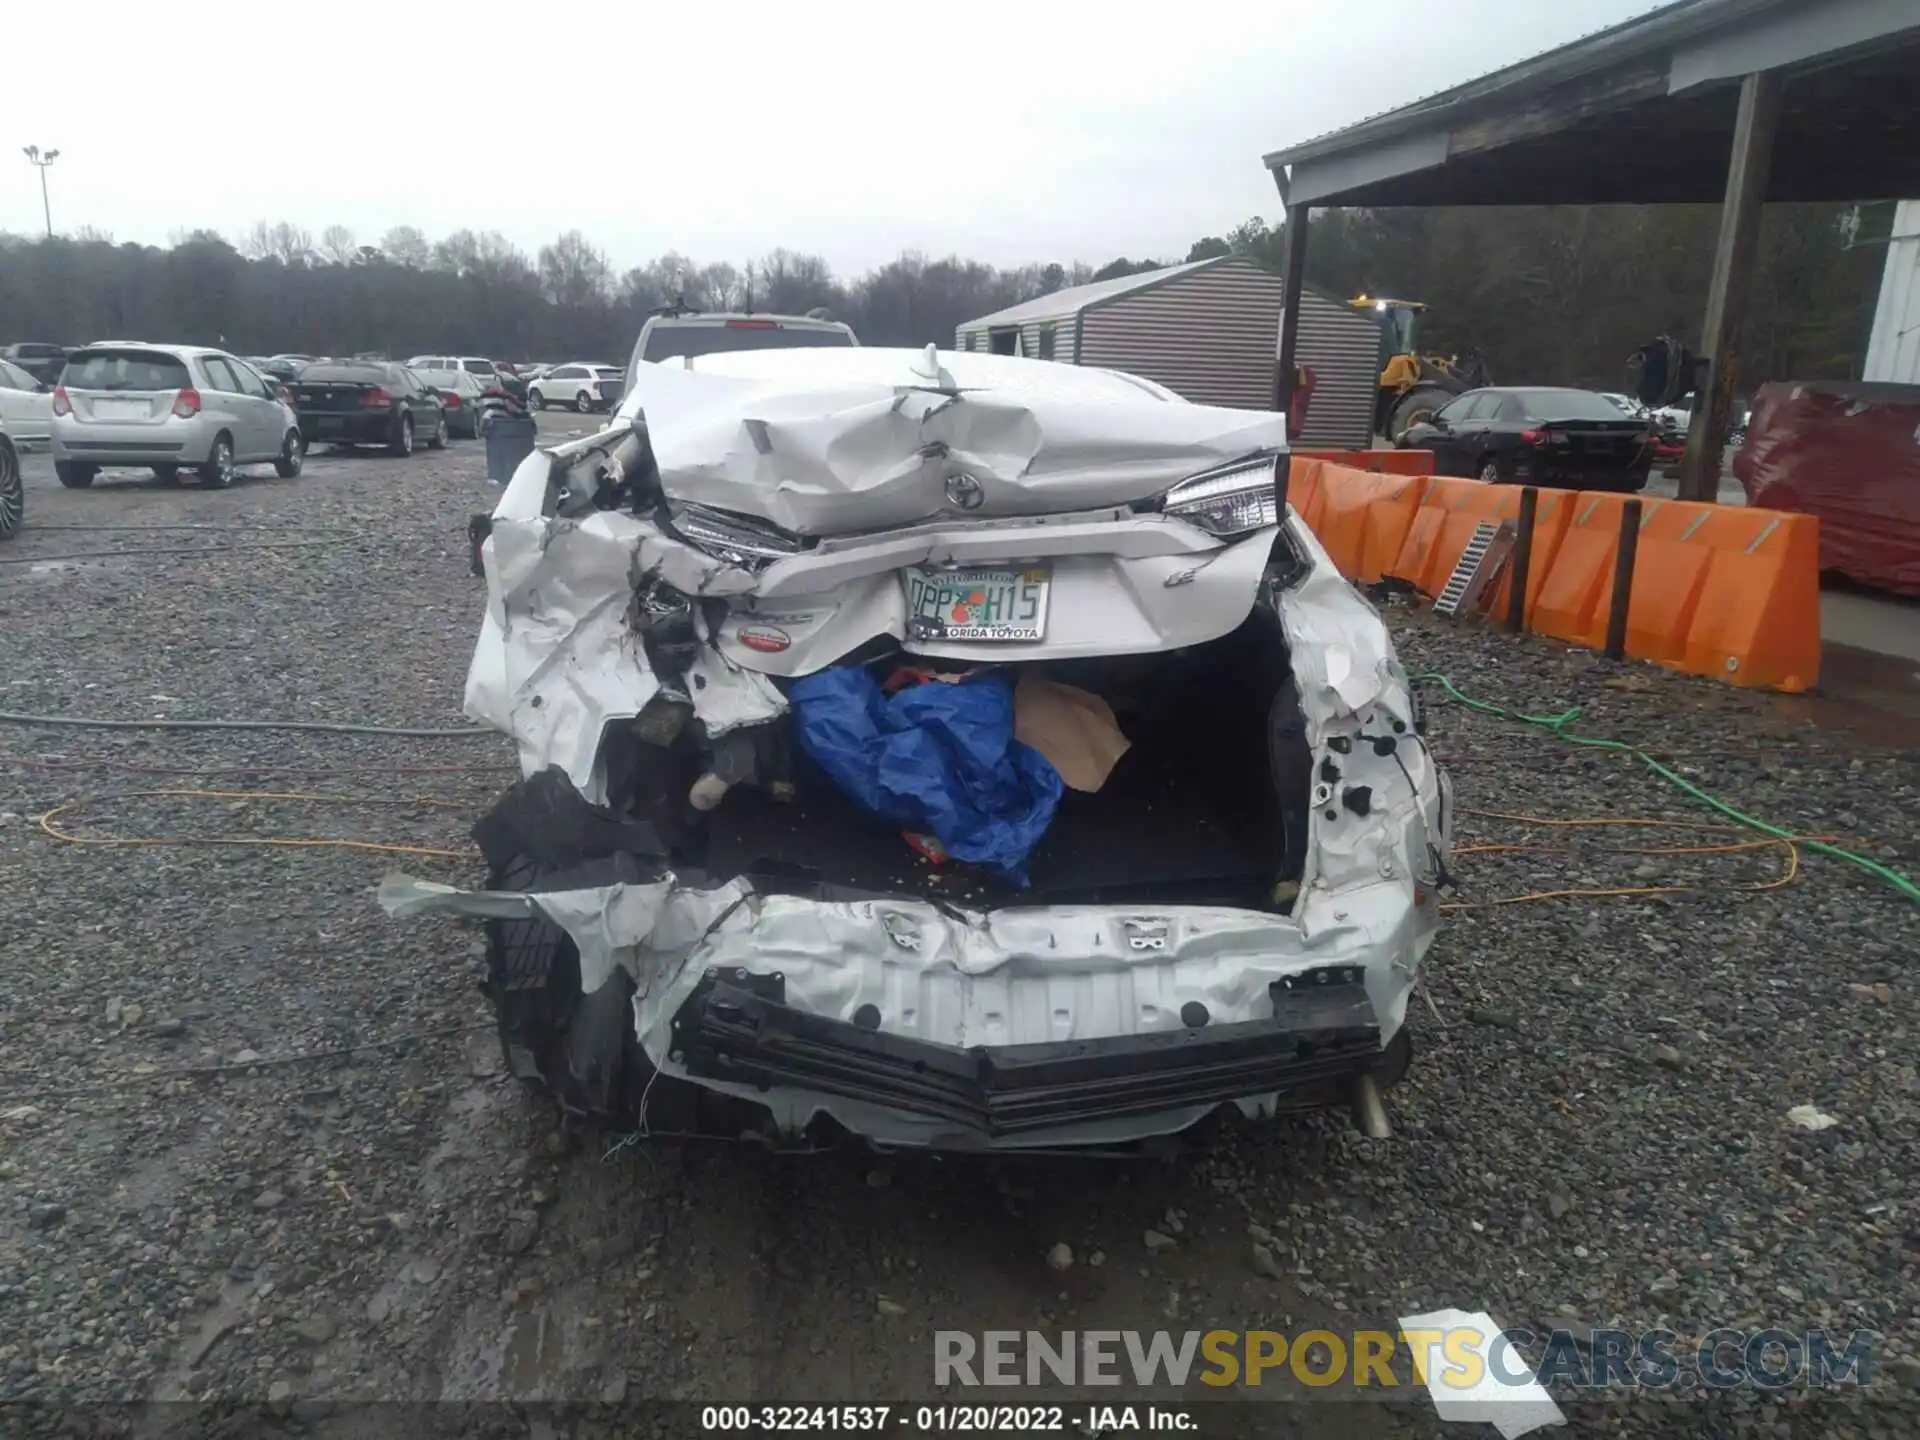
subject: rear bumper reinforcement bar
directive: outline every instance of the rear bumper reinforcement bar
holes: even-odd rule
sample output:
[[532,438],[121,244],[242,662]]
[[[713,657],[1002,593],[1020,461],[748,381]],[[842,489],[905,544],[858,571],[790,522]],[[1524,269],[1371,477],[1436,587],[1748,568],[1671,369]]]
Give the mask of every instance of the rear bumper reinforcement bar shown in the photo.
[[1278,980],[1270,988],[1275,1013],[1268,1019],[1087,1040],[957,1049],[787,1007],[781,979],[737,969],[710,971],[674,1016],[673,1055],[692,1077],[767,1088],[786,1085],[940,1118],[993,1136],[1285,1092],[1313,1091],[1319,1099],[1334,1101],[1360,1076],[1388,1064],[1359,966],[1330,966]]

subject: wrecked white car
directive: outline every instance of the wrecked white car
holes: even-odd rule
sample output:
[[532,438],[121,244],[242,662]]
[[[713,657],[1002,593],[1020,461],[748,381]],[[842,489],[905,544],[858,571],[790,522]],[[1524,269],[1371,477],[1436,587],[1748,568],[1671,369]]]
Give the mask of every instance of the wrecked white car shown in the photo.
[[1406,1007],[1447,875],[1450,800],[1383,624],[1286,508],[1283,416],[1192,405],[1135,376],[1003,356],[851,348],[735,353],[636,368],[611,429],[524,461],[495,509],[484,551],[489,602],[465,697],[469,713],[515,737],[525,776],[475,828],[493,873],[484,893],[392,877],[383,893],[390,911],[478,916],[488,925],[491,993],[510,1063],[577,1111],[623,1129],[955,1149],[1127,1148],[1214,1116],[1349,1104],[1367,1129],[1385,1133],[1380,1093],[1407,1065]]

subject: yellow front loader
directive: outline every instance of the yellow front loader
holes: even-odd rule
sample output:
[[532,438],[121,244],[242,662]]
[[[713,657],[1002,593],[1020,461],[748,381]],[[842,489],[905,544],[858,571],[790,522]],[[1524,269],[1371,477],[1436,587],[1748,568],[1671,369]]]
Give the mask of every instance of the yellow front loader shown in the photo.
[[1492,384],[1485,362],[1475,351],[1463,351],[1456,355],[1421,355],[1416,347],[1417,316],[1428,307],[1421,302],[1362,294],[1347,302],[1353,308],[1375,314],[1381,321],[1381,365],[1374,411],[1374,431],[1396,445],[1410,427],[1429,418],[1456,395]]

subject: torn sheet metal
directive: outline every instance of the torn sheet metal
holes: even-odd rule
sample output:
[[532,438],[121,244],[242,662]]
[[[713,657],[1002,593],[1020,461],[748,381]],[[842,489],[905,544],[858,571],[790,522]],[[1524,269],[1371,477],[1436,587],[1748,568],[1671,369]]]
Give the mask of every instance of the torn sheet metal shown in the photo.
[[511,919],[542,915],[566,930],[578,949],[583,994],[598,991],[617,969],[625,971],[636,983],[636,1004],[677,980],[688,948],[697,944],[719,919],[743,904],[749,889],[742,881],[702,890],[677,887],[673,880],[537,893],[467,891],[395,872],[384,879],[378,897],[387,914],[399,918],[438,913],[473,919]]
[[[1207,906],[1054,906],[978,911],[909,898],[835,902],[753,892],[743,881],[703,890],[669,880],[666,901],[655,906],[655,885],[527,895],[466,892],[399,879],[382,890],[394,913],[435,912],[483,918],[533,907],[567,930],[580,950],[583,975],[602,981],[618,966],[635,979],[635,1032],[649,1059],[666,1074],[685,1075],[672,1057],[671,1020],[707,972],[735,967],[783,975],[787,1005],[846,1021],[869,1004],[886,1017],[888,1033],[958,1048],[1128,1036],[1179,1027],[1182,1007],[1198,1000],[1217,1024],[1254,1020],[1271,1013],[1270,986],[1284,977],[1331,965],[1357,966],[1384,1038],[1403,1026],[1415,976],[1438,925],[1430,893],[1449,846],[1445,781],[1414,731],[1411,696],[1380,619],[1342,582],[1308,578],[1279,599],[1283,623],[1294,652],[1316,783],[1302,891],[1290,915]],[[703,1079],[701,1083],[768,1105],[781,1125],[798,1131],[818,1112],[887,1144],[928,1145],[951,1139],[938,1120],[798,1088],[768,1092]],[[1020,1138],[1007,1144],[1109,1143],[1179,1130],[1204,1111],[1186,1107]],[[1337,685],[1314,653],[1324,644],[1342,646],[1347,664]]]
[[[701,553],[631,516],[608,510],[577,520],[552,517],[496,518],[483,550],[489,602],[467,681],[464,709],[471,718],[502,728],[517,740],[524,774],[558,763],[589,798],[605,798],[594,769],[602,735],[609,721],[637,716],[660,688],[629,612],[641,577],[658,576],[689,596],[741,593],[752,587],[752,576]],[[768,684],[713,656],[693,697],[696,714],[713,721],[717,733],[784,706]],[[516,476],[544,473],[533,463],[547,458],[536,452]]]
[[[1281,915],[1214,907],[1166,905],[1137,913],[1113,907],[1062,906],[980,912],[913,900],[834,902],[755,894],[740,880],[708,891],[658,884],[536,894],[463,891],[395,874],[382,885],[381,902],[394,916],[436,913],[479,919],[526,914],[530,906],[566,929],[578,948],[586,989],[598,988],[619,967],[635,979],[635,1032],[649,1059],[666,1075],[686,1075],[673,1056],[672,1019],[709,971],[737,966],[784,976],[787,1003],[810,1013],[849,1019],[865,1004],[889,1017],[888,1032],[957,1048],[1134,1035],[1178,1026],[1181,1006],[1198,999],[1220,1024],[1262,1018],[1272,1010],[1268,987],[1283,976],[1333,964],[1361,964],[1373,1009],[1397,1029],[1412,978],[1384,958],[1422,950],[1425,937],[1410,910],[1383,887],[1366,887],[1348,896],[1347,907],[1310,933]],[[837,1096],[701,1082],[770,1106],[784,1127],[799,1130],[819,1111],[876,1140],[907,1145],[936,1144],[943,1128],[934,1120]],[[1076,1133],[1039,1132],[1019,1144],[1113,1142],[1183,1129],[1210,1106],[1147,1114]]]
[[749,670],[717,645],[704,612],[694,611],[695,630],[703,644],[687,671],[687,686],[696,716],[704,723],[708,736],[716,738],[738,728],[768,722],[788,712],[787,700],[765,674]]
[[[1275,529],[1221,537],[1139,502],[1206,468],[1281,442],[1282,417],[1188,406],[1129,377],[999,357],[944,356],[937,390],[916,353],[846,350],[703,357],[698,368],[639,366],[615,429],[528,458],[506,487],[483,550],[489,600],[467,685],[467,713],[514,735],[528,776],[557,764],[587,800],[606,799],[596,754],[607,725],[637,716],[665,685],[684,691],[710,736],[778,718],[786,704],[775,678],[812,674],[879,636],[911,655],[1002,662],[1168,651],[1230,634],[1257,604],[1277,610],[1291,653],[1314,776],[1299,893],[1289,912],[1172,905],[971,910],[909,898],[831,901],[677,877],[545,894],[466,892],[399,879],[382,892],[394,914],[544,915],[573,937],[589,991],[621,969],[635,981],[634,1031],[651,1064],[684,1077],[669,1034],[675,1016],[711,970],[780,974],[787,1007],[850,1024],[865,1006],[884,1016],[887,1035],[952,1048],[1125,1038],[1178,1029],[1195,1002],[1219,1025],[1274,1017],[1273,985],[1322,966],[1357,969],[1383,1041],[1396,1035],[1438,918],[1431,890],[1444,873],[1450,798],[1414,723],[1413,698],[1379,615],[1342,579],[1296,516],[1283,537],[1304,563],[1283,588],[1270,570]],[[909,638],[901,568],[1012,563],[1048,565],[1053,604],[1044,641],[979,645]],[[599,510],[586,498],[631,470],[642,409],[670,516],[675,498],[773,523],[809,540],[763,556],[730,545],[726,559],[676,538],[656,507]],[[788,1130],[822,1113],[882,1142],[938,1144],[944,1122],[843,1095],[698,1081],[767,1106]],[[638,595],[685,601],[698,645],[684,673],[658,674],[634,615]],[[1180,1106],[993,1143],[1101,1143],[1180,1130],[1210,1107]]]

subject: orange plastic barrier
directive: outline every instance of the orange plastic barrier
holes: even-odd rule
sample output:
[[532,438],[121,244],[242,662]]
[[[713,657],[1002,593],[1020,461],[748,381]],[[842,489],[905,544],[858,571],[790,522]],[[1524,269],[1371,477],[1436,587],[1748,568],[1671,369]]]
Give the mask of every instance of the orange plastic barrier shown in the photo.
[[1625,497],[1615,494],[1585,492],[1569,495],[1573,512],[1550,566],[1534,565],[1544,580],[1533,601],[1528,627],[1536,632],[1598,649],[1604,646],[1620,522]]
[[1301,458],[1296,454],[1290,461],[1289,500],[1346,578],[1363,583],[1377,582],[1392,567],[1415,516],[1427,483],[1421,477],[1369,472],[1322,460]]
[[[1386,573],[1411,583],[1426,596],[1439,595],[1480,522],[1518,519],[1523,487],[1490,484],[1479,481],[1436,477],[1428,481],[1404,543]],[[1568,526],[1574,496],[1569,492],[1538,489],[1528,588],[1528,610],[1538,602]],[[1512,581],[1503,577],[1491,602],[1494,614],[1504,614]]]
[[1298,458],[1326,460],[1348,467],[1381,473],[1414,476],[1430,476],[1435,473],[1433,452],[1420,450],[1380,449],[1356,450],[1324,449],[1292,449],[1289,454]]
[[[1802,693],[1818,680],[1821,649],[1818,576],[1818,522],[1814,517],[1745,507],[1649,498],[1643,504],[1625,642],[1626,654],[1688,673],[1717,677],[1734,684]],[[1532,629],[1599,649],[1604,646],[1624,496],[1582,492],[1533,610]]]

